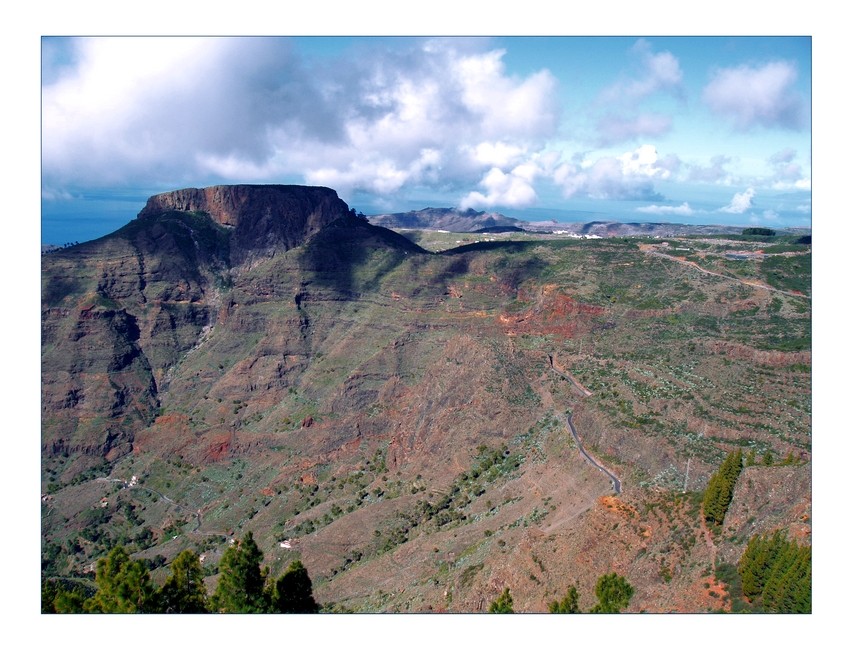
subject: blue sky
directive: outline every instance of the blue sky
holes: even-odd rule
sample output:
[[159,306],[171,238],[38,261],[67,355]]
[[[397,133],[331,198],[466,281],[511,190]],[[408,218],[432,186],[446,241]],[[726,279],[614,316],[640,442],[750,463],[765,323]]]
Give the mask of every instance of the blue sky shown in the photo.
[[454,37],[42,38],[42,242],[81,241],[106,234],[135,217],[149,195],[171,189],[229,183],[294,183],[330,186],[353,207],[368,214],[442,205],[496,211],[533,221],[619,220],[783,226],[811,226],[811,39],[807,37]]

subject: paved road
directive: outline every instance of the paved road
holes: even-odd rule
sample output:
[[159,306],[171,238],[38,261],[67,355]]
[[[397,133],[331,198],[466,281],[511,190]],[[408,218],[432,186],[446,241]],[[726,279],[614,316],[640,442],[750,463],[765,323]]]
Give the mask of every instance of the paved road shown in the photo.
[[615,475],[595,460],[585,449],[576,430],[572,421],[572,415],[570,412],[566,417],[567,425],[571,433],[579,448],[580,453],[595,467],[600,471],[606,474],[610,477],[612,485],[616,494],[619,495],[621,492],[621,482]]
[[[566,424],[578,446],[580,452],[584,458],[600,471],[606,474],[610,477],[613,488],[618,496],[621,492],[621,482],[615,475],[599,463],[586,451],[576,430],[572,421],[572,415],[570,412],[566,417]],[[570,382],[575,389],[585,396],[593,394],[584,387],[578,384],[574,378],[558,370],[554,365],[553,355],[549,355],[549,363],[552,370],[561,377]]]

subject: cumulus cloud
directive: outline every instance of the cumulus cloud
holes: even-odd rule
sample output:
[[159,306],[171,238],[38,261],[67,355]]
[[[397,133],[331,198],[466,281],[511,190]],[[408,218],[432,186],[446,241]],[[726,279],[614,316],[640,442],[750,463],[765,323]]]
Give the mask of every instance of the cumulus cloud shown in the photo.
[[[475,184],[494,168],[506,176],[526,183],[520,168],[556,130],[559,115],[555,95],[556,79],[545,70],[519,78],[506,73],[503,50],[489,48],[488,41],[459,39],[395,41],[393,51],[383,42],[371,43],[354,55],[311,63],[303,59],[287,38],[92,38],[69,41],[69,63],[46,74],[43,89],[43,166],[45,186],[58,188],[91,185],[226,182],[303,182],[329,184],[344,194],[359,190],[387,194],[409,185],[463,186]],[[486,197],[499,192],[496,177],[486,177]],[[502,193],[516,198],[525,193],[519,187]]]
[[702,93],[702,100],[714,113],[731,120],[736,129],[744,131],[758,126],[800,129],[806,126],[806,104],[804,98],[793,88],[797,77],[796,67],[791,63],[783,61],[774,61],[759,67],[745,65],[717,70]]
[[537,172],[534,165],[526,164],[513,169],[510,173],[505,173],[496,167],[492,168],[481,181],[480,185],[486,190],[485,194],[478,191],[471,192],[463,198],[459,205],[460,209],[491,207],[499,205],[510,207],[527,207],[536,201],[537,196],[532,184]]
[[636,211],[641,213],[663,215],[691,216],[695,213],[686,201],[679,206],[661,205],[651,205],[637,208]]
[[661,158],[656,149],[650,145],[643,145],[635,150],[616,156],[608,156],[593,160],[586,158],[579,161],[565,162],[556,167],[552,175],[553,180],[561,187],[565,197],[582,196],[599,199],[651,200],[659,200],[663,197],[654,189],[654,180],[668,180],[678,168],[681,162],[673,155]]
[[650,43],[644,39],[640,39],[632,46],[630,53],[633,57],[634,68],[629,76],[618,81],[604,90],[601,96],[602,102],[637,102],[659,92],[666,92],[678,96],[682,96],[682,73],[678,59],[669,52],[654,52]]
[[730,204],[720,209],[721,212],[736,214],[742,214],[752,207],[752,200],[756,194],[754,188],[749,188],[743,192],[735,194]]
[[779,190],[809,190],[811,187],[810,179],[802,167],[796,160],[797,154],[795,149],[787,148],[772,155],[768,161],[773,170],[773,174],[770,180],[771,188]]
[[705,167],[698,165],[694,165],[689,168],[688,179],[692,181],[726,184],[731,183],[732,179],[730,174],[724,167],[733,161],[729,156],[719,155],[711,158],[709,167]]
[[645,137],[663,136],[672,129],[672,118],[666,115],[654,113],[647,113],[637,116],[629,117],[614,115],[607,115],[599,120],[596,127],[599,134],[599,145],[606,146]]

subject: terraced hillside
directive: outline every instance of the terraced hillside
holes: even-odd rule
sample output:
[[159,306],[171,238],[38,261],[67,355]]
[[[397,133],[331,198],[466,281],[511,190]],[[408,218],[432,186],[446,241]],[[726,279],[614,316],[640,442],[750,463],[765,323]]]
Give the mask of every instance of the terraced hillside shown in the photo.
[[[727,609],[726,586],[715,581],[715,567],[737,562],[750,534],[781,529],[810,544],[811,470],[810,244],[700,238],[494,241],[429,253],[401,236],[357,218],[329,189],[241,187],[152,200],[141,217],[109,237],[48,254],[43,259],[42,574],[91,582],[93,562],[117,543],[150,562],[156,579],[164,580],[167,563],[186,547],[202,553],[212,592],[218,559],[231,539],[251,529],[274,575],[299,558],[311,574],[317,599],[329,611],[483,611],[508,586],[517,611],[541,611],[577,583],[583,610],[592,607],[597,576],[616,570],[636,589],[629,611],[699,611]],[[709,531],[699,509],[707,480],[728,452],[737,448],[771,460],[745,468],[722,529]],[[621,481],[618,495],[609,476],[584,457],[567,426],[568,413],[589,456]]]

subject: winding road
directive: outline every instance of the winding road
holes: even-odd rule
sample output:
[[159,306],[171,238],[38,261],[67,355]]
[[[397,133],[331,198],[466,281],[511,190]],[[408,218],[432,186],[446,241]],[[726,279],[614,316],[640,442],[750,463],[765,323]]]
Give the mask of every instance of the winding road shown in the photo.
[[752,288],[757,288],[786,295],[797,298],[802,298],[807,300],[811,300],[810,296],[801,293],[783,290],[771,286],[758,280],[749,280],[736,277],[709,270],[701,266],[694,261],[684,259],[658,251],[655,244],[640,244],[639,249],[645,254],[661,258],[687,266],[706,274],[748,286]]
[[[602,465],[588,453],[584,447],[575,427],[572,420],[573,414],[569,412],[566,416],[566,425],[578,446],[581,455],[590,463],[600,471],[606,474],[611,480],[612,485],[616,495],[621,494],[621,482],[618,477]],[[564,379],[570,382],[575,389],[582,395],[587,396],[592,394],[589,390],[579,384],[572,376],[557,369],[554,364],[553,356],[549,354],[549,362],[551,370]]]
[[600,471],[606,474],[610,477],[612,485],[616,494],[619,495],[621,492],[621,482],[618,477],[600,464],[587,452],[582,443],[572,421],[572,413],[566,415],[566,423],[572,435],[578,446],[581,455],[595,467]]

